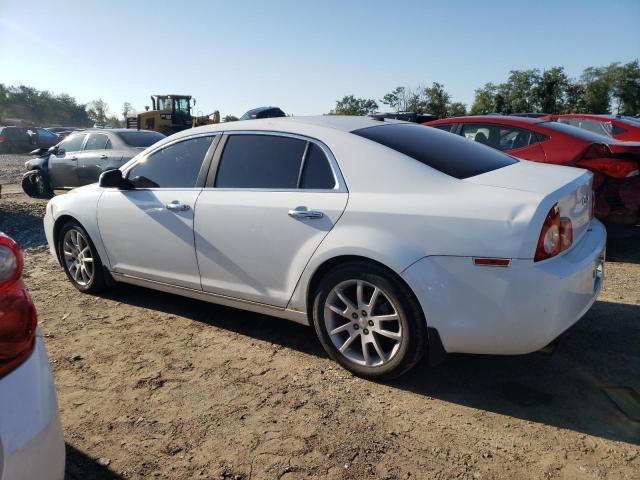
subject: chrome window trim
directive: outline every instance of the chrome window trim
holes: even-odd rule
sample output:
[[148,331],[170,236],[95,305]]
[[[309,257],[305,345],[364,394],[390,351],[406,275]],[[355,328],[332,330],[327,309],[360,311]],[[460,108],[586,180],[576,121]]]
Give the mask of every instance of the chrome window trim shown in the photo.
[[[334,189],[310,189],[296,188],[292,189],[282,188],[255,188],[251,187],[245,188],[236,188],[206,187],[202,190],[209,191],[233,191],[256,192],[299,192],[322,193],[348,193],[347,187],[338,164],[333,154],[327,145],[316,138],[300,134],[285,132],[266,130],[229,130],[221,133],[228,136],[235,135],[257,135],[276,136],[292,138],[316,144],[324,153],[328,161],[335,183]],[[305,155],[308,149],[305,148]],[[221,160],[224,154],[223,150]]]
[[[212,137],[221,136],[223,132],[216,131],[218,132],[212,132],[200,133],[178,138],[162,144],[143,154],[138,157],[134,157],[136,161],[124,169],[122,174],[124,178],[127,178],[129,173],[138,163],[163,149],[181,142],[201,137]],[[185,191],[202,190],[203,187],[196,186],[194,187],[166,187],[144,188],[134,188],[133,191],[155,191],[159,190],[168,191]],[[207,161],[206,155],[202,162]]]

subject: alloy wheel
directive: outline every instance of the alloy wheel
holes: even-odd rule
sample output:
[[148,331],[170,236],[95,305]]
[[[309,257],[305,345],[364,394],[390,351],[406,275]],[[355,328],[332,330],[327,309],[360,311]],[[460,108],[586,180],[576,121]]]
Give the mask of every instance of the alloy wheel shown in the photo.
[[324,307],[324,322],[327,333],[337,350],[349,360],[357,364],[369,367],[378,367],[390,361],[398,351],[403,337],[403,332],[398,309],[382,289],[371,283],[361,280],[352,279],[341,282],[332,289],[327,297]]
[[83,233],[76,229],[72,228],[65,233],[63,241],[63,254],[66,267],[71,277],[78,285],[85,286],[90,284],[94,275],[94,261],[89,244]]

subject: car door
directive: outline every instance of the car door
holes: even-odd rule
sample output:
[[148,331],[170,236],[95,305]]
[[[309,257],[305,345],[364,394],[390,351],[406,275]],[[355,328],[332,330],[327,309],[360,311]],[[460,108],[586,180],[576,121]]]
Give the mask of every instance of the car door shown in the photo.
[[211,173],[206,186],[198,200],[194,229],[197,255],[204,290],[211,293],[282,307],[286,306],[305,266],[316,249],[342,214],[346,206],[348,194],[335,160],[327,147],[317,141],[298,136],[261,132],[244,132],[224,136],[213,160],[213,165],[217,165],[215,179]]
[[134,188],[126,190],[106,189],[98,202],[98,224],[111,268],[116,273],[168,284],[201,290],[200,277],[196,260],[193,229],[195,205],[203,185],[209,158],[214,144],[215,135],[199,135],[164,145],[137,161],[124,173]]
[[535,133],[528,129],[499,124],[489,124],[468,123],[461,125],[460,134],[466,138],[479,142],[518,158],[536,161],[545,161],[546,157],[544,151],[540,145]]
[[48,168],[49,172],[50,184],[53,189],[72,188],[78,185],[78,175],[77,171],[78,155],[82,150],[86,136],[84,133],[75,133],[70,135],[58,145],[57,152],[52,153],[49,157],[49,163]]
[[84,185],[94,183],[98,181],[99,176],[104,170],[110,159],[111,143],[107,134],[103,133],[89,133],[83,149],[77,156],[77,165],[78,185]]

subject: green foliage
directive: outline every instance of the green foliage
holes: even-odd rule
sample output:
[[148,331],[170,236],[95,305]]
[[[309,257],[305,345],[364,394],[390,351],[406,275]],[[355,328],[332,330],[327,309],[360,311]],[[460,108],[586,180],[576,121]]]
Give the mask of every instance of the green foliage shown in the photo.
[[238,121],[239,119],[239,118],[233,115],[227,115],[221,120],[224,122],[229,122]]
[[127,116],[128,117],[135,114],[135,110],[132,105],[132,104],[128,102],[123,102],[122,113],[123,119],[126,123]]
[[336,108],[329,113],[336,115],[357,115],[361,116],[375,113],[378,109],[378,105],[374,100],[370,99],[355,98],[355,95],[347,95],[336,102]]
[[34,88],[21,85],[14,87],[0,84],[0,119],[19,119],[25,122],[40,125],[65,125],[81,127],[91,125],[84,104],[78,104],[74,98],[66,94],[54,94],[46,90],[40,91]]
[[498,85],[490,83],[477,90],[474,102],[471,109],[471,114],[531,112],[536,111],[550,113],[593,113],[597,114],[614,113],[633,115],[640,113],[640,65],[637,59],[626,64],[613,63],[603,67],[589,67],[584,70],[579,80],[570,79],[564,71],[563,67],[554,67],[541,73],[538,69],[511,72],[506,82]]
[[458,102],[451,102],[451,97],[442,84],[434,82],[431,87],[420,86],[414,89],[403,87],[398,87],[393,91],[383,96],[380,102],[389,106],[397,112],[405,111],[419,113],[427,113],[436,115],[440,117],[460,116],[466,114],[466,106]]

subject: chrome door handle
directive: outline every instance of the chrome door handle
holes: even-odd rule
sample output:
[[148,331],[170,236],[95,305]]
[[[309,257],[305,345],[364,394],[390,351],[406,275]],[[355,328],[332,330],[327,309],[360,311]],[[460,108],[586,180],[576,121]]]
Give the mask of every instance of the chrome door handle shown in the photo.
[[77,161],[77,157],[71,157],[70,160],[73,161]]
[[106,159],[109,157],[106,155],[102,155],[98,158],[102,159]]
[[176,200],[175,200],[170,203],[165,205],[166,209],[172,211],[186,211],[190,209],[190,205],[183,204]]
[[297,209],[292,209],[288,211],[288,215],[293,218],[297,219],[306,220],[312,220],[319,219],[323,218],[324,214],[319,211],[308,210],[299,208],[295,208]]

